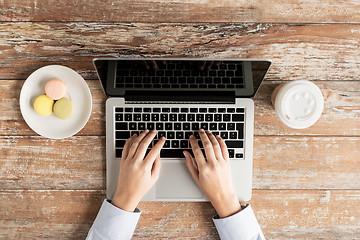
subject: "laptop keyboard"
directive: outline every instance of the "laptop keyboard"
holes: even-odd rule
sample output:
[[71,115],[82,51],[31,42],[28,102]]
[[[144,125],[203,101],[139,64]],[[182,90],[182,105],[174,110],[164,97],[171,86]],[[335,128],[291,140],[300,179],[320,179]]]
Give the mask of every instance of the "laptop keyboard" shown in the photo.
[[[186,107],[182,108],[152,107],[117,107],[115,110],[115,136],[116,158],[121,158],[123,147],[127,139],[134,134],[138,134],[147,129],[151,130],[155,128],[158,132],[155,138],[149,147],[148,152],[162,136],[166,136],[166,141],[161,153],[162,158],[184,158],[183,151],[187,150],[192,153],[191,147],[188,140],[190,135],[194,134],[197,139],[200,139],[198,132],[199,129],[209,130],[215,135],[219,135],[226,141],[230,159],[244,159],[243,151],[239,153],[239,149],[244,149],[244,125],[245,113],[244,108],[233,108],[229,107],[219,108],[190,108]],[[199,144],[204,154],[204,149],[200,140]]]
[[188,61],[190,62],[182,61],[167,60],[165,61],[156,60],[150,61],[136,61],[136,63],[124,60],[122,61],[118,61],[116,74],[115,87],[118,88],[169,88],[182,89],[186,88],[209,89],[213,88],[222,89],[235,89],[244,88],[244,81],[241,61]]

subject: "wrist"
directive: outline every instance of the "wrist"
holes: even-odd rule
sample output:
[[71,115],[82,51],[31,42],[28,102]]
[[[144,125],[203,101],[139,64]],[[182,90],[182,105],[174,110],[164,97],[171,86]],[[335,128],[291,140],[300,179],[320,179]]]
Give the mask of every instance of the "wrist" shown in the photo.
[[215,201],[211,201],[212,204],[220,218],[223,218],[228,217],[240,211],[241,211],[241,205],[236,195],[235,194],[231,194],[233,195],[226,197],[226,198]]
[[113,205],[125,211],[132,212],[135,210],[138,205],[139,201],[135,200],[134,200],[123,194],[116,192],[111,202]]

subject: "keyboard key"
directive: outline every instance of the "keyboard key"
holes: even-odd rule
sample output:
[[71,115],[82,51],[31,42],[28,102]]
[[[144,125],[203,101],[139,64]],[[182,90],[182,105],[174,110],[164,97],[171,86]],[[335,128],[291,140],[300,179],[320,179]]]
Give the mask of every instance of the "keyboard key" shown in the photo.
[[191,149],[162,149],[161,152],[161,157],[164,158],[185,158],[183,152],[185,150],[190,151],[188,152],[192,153]]
[[138,130],[141,130],[142,131],[146,129],[145,123],[138,123]]
[[190,130],[190,123],[183,123],[183,130]]
[[188,114],[187,117],[187,121],[195,121],[195,114]]
[[227,123],[227,130],[235,130],[235,123]]
[[199,112],[206,113],[207,111],[207,109],[205,108],[201,108],[200,107]]
[[172,124],[173,126],[173,124],[168,122],[166,123],[165,124],[165,130],[173,130]]
[[150,114],[143,114],[142,117],[143,121],[150,121]]
[[238,113],[244,113],[244,108],[237,108],[236,111]]
[[196,131],[200,129],[200,127],[199,123],[192,123],[192,130],[196,130]]
[[227,112],[226,111],[226,109],[224,108],[218,108],[218,112],[221,113]]
[[155,129],[155,124],[151,122],[147,123],[146,128],[149,130],[151,130]]
[[124,116],[125,120],[126,121],[132,121],[132,114],[125,114],[125,118]]
[[237,123],[236,126],[236,130],[238,130],[238,139],[243,139],[244,137],[244,124],[242,123]]
[[198,113],[198,109],[196,108],[190,108],[190,112],[196,113],[197,111]]
[[116,153],[116,158],[121,158],[122,156],[122,149],[116,149],[115,155]]
[[243,154],[241,153],[237,153],[235,157],[238,158],[243,158]]
[[121,112],[122,113],[124,111],[123,108],[115,108],[115,112]]
[[220,132],[220,134],[221,138],[226,139],[228,139],[228,132]]
[[179,114],[178,117],[179,121],[182,122],[186,121],[186,114]]
[[183,140],[181,141],[180,142],[180,148],[188,148],[189,147],[188,144],[188,140]]
[[171,147],[176,149],[180,147],[180,142],[177,140],[172,140],[171,143]]
[[207,122],[213,121],[213,115],[211,114],[205,114],[205,121],[209,121]]
[[134,114],[134,115],[133,118],[134,116],[134,121],[141,121],[141,114]]
[[228,148],[243,148],[243,141],[236,141],[230,140],[232,141],[225,141],[226,144]]
[[222,122],[222,115],[220,114],[214,114],[214,121],[220,122],[221,120]]
[[133,108],[125,108],[125,112],[133,112]]
[[215,113],[216,112],[216,108],[209,108],[209,112]]
[[[170,147],[170,140],[166,140],[163,146],[163,148],[171,148]],[[161,154],[162,156],[162,152],[165,150],[163,149],[161,150]]]
[[119,148],[123,148],[126,142],[126,140],[116,140],[116,147]]
[[151,116],[151,120],[155,122],[155,121],[159,121],[159,114],[152,114]]
[[176,134],[176,139],[184,139],[184,133],[182,132],[176,132],[175,136]]
[[177,114],[169,114],[169,121],[177,121]]
[[170,108],[162,108],[162,112],[170,112]]
[[174,130],[181,130],[181,123],[177,122],[175,123],[174,124]]
[[167,132],[167,139],[175,139],[175,132]]
[[145,108],[144,107],[143,112],[151,112],[151,108]]
[[196,121],[204,121],[204,114],[196,114]]
[[217,129],[222,130],[226,130],[226,123],[219,123],[219,128]]
[[237,132],[230,132],[229,134],[229,138],[232,139],[237,139]]
[[115,114],[115,120],[118,121],[123,121],[123,114]]
[[135,122],[131,122],[130,124],[129,122],[129,130],[137,130],[137,124]]
[[229,158],[234,158],[234,149],[228,149],[229,154]]
[[212,132],[214,136],[220,135],[221,134],[217,131],[214,131]]
[[232,121],[244,121],[244,114],[233,114],[232,117]]
[[179,108],[171,108],[171,112],[175,112],[178,113],[179,112]]
[[142,109],[140,108],[134,108],[134,112],[142,112]]
[[227,111],[229,113],[234,113],[235,112],[235,108],[228,108]]
[[161,114],[160,117],[161,121],[168,121],[168,114]]
[[229,114],[223,114],[223,121],[230,121],[231,115]]
[[156,123],[155,128],[157,130],[164,130],[164,124],[162,123]]
[[208,130],[209,128],[209,127],[208,123],[201,123],[200,128],[205,129],[203,130]]
[[116,131],[116,139],[126,139],[130,138],[130,132],[126,131]]
[[158,135],[158,139],[159,139],[164,136],[165,138],[166,136],[166,132],[162,131],[159,131],[157,135]]
[[210,130],[217,130],[217,123],[210,123]]

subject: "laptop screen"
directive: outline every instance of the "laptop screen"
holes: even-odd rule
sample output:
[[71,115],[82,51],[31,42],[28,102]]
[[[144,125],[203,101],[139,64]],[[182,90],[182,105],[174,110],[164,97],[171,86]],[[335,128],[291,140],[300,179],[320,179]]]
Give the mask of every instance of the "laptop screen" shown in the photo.
[[191,100],[201,97],[205,100],[222,97],[253,97],[258,89],[270,66],[270,61],[262,60],[242,60],[226,59],[220,60],[198,59],[168,59],[95,59],[94,63],[106,95],[113,97],[125,97],[140,96],[148,100],[161,96],[162,100],[178,98],[184,100],[188,99]]

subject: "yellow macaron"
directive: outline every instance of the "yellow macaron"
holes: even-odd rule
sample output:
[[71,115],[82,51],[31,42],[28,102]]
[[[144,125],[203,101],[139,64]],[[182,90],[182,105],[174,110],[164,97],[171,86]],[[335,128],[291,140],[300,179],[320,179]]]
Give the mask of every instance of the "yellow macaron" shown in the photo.
[[34,108],[36,112],[40,115],[45,116],[47,116],[53,113],[53,110],[54,100],[45,95],[41,95],[36,98],[34,102]]
[[67,119],[73,116],[74,108],[72,102],[72,101],[66,98],[61,98],[61,99],[57,101],[54,105],[54,113],[58,118],[63,119]]

